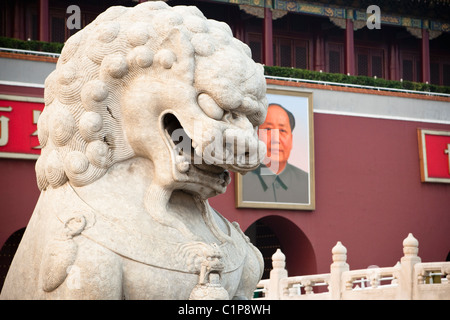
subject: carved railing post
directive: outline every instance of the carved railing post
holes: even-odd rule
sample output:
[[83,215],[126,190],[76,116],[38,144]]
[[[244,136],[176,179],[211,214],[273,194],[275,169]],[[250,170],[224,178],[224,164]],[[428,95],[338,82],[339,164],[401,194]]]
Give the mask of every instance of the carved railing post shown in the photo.
[[276,300],[280,299],[282,293],[280,291],[280,280],[288,277],[287,269],[286,271],[285,266],[285,260],[286,258],[279,248],[273,255],[272,258],[272,265],[273,269],[270,272],[269,286],[268,295],[268,299],[272,300]]
[[414,265],[421,262],[421,259],[418,255],[418,241],[410,232],[408,237],[404,239],[403,244],[403,251],[404,255],[401,259],[401,266],[399,284],[400,288],[399,299],[406,300],[413,299],[413,295],[414,283],[418,279],[413,279],[414,273]]
[[330,267],[330,275],[329,290],[331,295],[331,299],[336,300],[340,300],[341,298],[343,288],[342,283],[342,273],[349,270],[349,266],[346,262],[347,258],[347,250],[339,240],[332,250],[332,256],[333,262]]

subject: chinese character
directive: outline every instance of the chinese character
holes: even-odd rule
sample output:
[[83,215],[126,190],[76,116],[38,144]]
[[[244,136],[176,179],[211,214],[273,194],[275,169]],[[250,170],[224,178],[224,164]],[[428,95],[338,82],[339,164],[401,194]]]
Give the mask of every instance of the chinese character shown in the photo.
[[[41,111],[39,110],[33,110],[33,124],[36,125],[37,125],[39,117],[41,113]],[[38,136],[38,130],[37,130],[30,135],[32,136]],[[34,149],[39,149],[43,148],[39,145],[37,146],[31,147]]]
[[[4,146],[7,145],[9,138],[9,118],[5,116],[0,116],[0,146]],[[7,107],[0,107],[0,111],[11,112],[13,107],[9,106]]]
[[447,154],[448,154],[448,158],[449,172],[450,174],[450,144],[447,144],[447,149],[444,150],[444,153]]

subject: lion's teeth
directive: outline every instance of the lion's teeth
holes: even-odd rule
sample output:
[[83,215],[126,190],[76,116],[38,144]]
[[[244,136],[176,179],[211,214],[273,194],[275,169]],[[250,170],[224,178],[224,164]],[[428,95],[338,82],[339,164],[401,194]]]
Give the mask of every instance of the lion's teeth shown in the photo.
[[200,146],[198,146],[194,148],[195,150],[196,155],[200,157],[202,157],[202,151]]
[[185,157],[183,156],[178,155],[175,159],[176,161],[176,166],[179,172],[184,173],[188,172],[189,170],[189,163]]

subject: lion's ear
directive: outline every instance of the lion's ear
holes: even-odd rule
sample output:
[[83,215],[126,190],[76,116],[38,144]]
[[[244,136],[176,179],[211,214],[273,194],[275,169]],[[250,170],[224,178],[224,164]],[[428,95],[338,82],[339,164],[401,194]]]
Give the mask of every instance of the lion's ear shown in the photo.
[[156,53],[155,58],[163,67],[165,69],[170,69],[171,71],[177,79],[181,79],[188,83],[193,83],[194,77],[195,62],[194,57],[194,49],[187,35],[177,28],[173,28],[165,39],[161,45],[161,49]]

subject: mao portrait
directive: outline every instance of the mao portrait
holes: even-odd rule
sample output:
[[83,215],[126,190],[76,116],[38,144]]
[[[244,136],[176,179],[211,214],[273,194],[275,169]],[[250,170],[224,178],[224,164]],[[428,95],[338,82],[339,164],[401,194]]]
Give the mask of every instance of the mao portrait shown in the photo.
[[258,129],[259,139],[264,142],[267,148],[265,158],[260,167],[244,175],[237,174],[236,181],[236,197],[237,207],[313,210],[315,205],[314,183],[313,128],[312,94],[298,91],[278,90],[269,89],[267,93],[268,105],[267,115],[265,121]]

